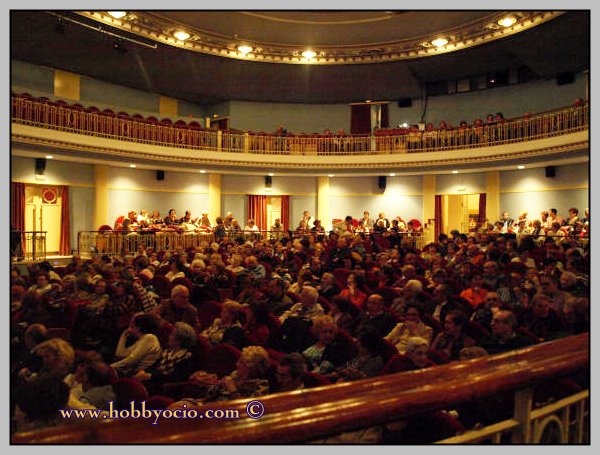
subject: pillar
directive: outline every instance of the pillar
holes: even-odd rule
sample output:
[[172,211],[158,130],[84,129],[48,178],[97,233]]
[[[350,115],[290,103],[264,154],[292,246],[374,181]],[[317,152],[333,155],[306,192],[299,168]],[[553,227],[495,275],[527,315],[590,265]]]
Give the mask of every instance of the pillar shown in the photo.
[[486,218],[493,224],[496,220],[500,219],[500,171],[491,171],[486,173]]
[[422,186],[423,219],[422,222],[427,224],[427,229],[424,233],[425,237],[425,244],[435,241],[435,229],[434,222],[429,220],[434,220],[435,216],[435,205],[436,183],[436,175],[423,175]]
[[94,230],[97,230],[102,225],[107,224],[113,227],[114,220],[108,220],[108,165],[98,164],[94,164],[94,205],[93,216]]
[[212,173],[208,175],[209,179],[209,205],[208,209],[210,218],[212,224],[217,216],[225,215],[221,213],[221,194],[222,178],[221,174],[216,174]]
[[329,177],[325,176],[319,176],[318,179],[317,204],[317,218],[321,220],[321,223],[324,228],[327,229],[331,227],[330,207],[330,182]]
[[160,96],[159,103],[159,113],[161,116],[172,117],[178,115],[178,103],[175,99],[163,96]]

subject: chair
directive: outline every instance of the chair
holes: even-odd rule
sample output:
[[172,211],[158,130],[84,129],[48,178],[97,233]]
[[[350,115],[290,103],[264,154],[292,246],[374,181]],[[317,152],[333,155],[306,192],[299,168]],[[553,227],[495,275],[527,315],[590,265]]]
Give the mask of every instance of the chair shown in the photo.
[[131,401],[138,402],[145,401],[148,397],[147,391],[144,385],[139,380],[132,378],[118,378],[112,385],[116,396],[116,409],[126,409],[129,405]]
[[212,350],[212,346],[208,339],[201,335],[197,335],[197,343],[194,349],[194,358],[193,356],[195,370],[204,370],[209,355],[211,350]]
[[242,352],[239,349],[229,344],[222,343],[213,347],[208,356],[205,367],[205,371],[216,374],[217,376],[222,377],[231,373],[236,369],[236,365]]
[[332,273],[336,279],[336,283],[339,289],[343,289],[346,287],[347,283],[347,278],[352,272],[353,271],[343,268],[333,269]]
[[319,296],[317,300],[317,304],[318,302],[323,308],[325,313],[328,314],[330,313],[331,309],[331,302],[326,298],[322,296]]
[[198,318],[200,322],[202,328],[205,329],[211,326],[215,318],[217,318],[220,314],[222,306],[221,302],[216,301],[212,300],[208,300],[201,303],[197,306],[198,310]]
[[473,339],[478,343],[482,339],[490,336],[489,331],[483,327],[480,323],[472,321],[468,321],[465,327],[465,331],[467,335]]
[[170,297],[171,284],[169,280],[166,276],[157,274],[151,281],[153,287],[155,291],[161,298],[165,299]]
[[168,118],[164,118],[160,120],[160,122],[162,125],[166,125],[169,126],[173,124],[172,120]]

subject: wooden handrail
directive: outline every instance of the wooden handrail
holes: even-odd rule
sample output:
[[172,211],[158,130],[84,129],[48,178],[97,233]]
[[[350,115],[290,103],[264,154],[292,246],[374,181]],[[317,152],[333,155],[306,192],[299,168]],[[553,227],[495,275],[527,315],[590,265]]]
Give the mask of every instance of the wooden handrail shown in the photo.
[[263,417],[257,420],[246,417],[246,406],[250,399],[207,404],[206,409],[238,410],[242,418],[235,420],[159,420],[158,425],[151,425],[150,420],[108,420],[21,433],[13,436],[13,443],[60,444],[103,443],[286,443],[312,440],[360,428],[397,420],[429,410],[443,409],[461,403],[482,398],[504,391],[519,389],[589,368],[589,333],[544,343],[512,352],[410,372],[317,388],[270,395],[259,398],[265,409]]

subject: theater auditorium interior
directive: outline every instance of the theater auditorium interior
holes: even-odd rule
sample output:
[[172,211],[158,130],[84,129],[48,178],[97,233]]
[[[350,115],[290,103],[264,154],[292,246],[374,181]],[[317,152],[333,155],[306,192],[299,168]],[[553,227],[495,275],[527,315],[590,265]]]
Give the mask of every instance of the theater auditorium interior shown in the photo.
[[590,444],[590,256],[590,138],[589,119],[591,10],[217,11],[90,11],[10,10],[10,432],[12,444],[446,444]]

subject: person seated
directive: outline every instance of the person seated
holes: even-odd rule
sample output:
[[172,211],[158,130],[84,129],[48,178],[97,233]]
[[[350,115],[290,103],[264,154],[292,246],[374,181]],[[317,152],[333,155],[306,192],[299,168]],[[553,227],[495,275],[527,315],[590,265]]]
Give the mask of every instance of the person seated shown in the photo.
[[410,337],[407,341],[406,346],[406,350],[404,354],[399,354],[392,356],[388,362],[384,367],[381,373],[383,375],[416,370],[435,366],[435,363],[428,358],[429,344],[426,339],[419,337]]
[[116,400],[116,395],[111,384],[114,374],[114,372],[109,365],[100,360],[100,361],[91,362],[87,367],[81,369],[81,371],[78,375],[78,381],[80,381],[81,389],[82,393],[77,397],[71,395],[68,404],[68,408],[89,409],[94,409],[109,410],[110,402]]
[[269,280],[267,284],[266,293],[267,299],[264,305],[268,308],[269,312],[278,317],[284,312],[292,307],[294,303],[290,297],[286,295],[288,283],[287,281],[281,278],[274,277]]
[[58,410],[65,409],[69,398],[69,387],[63,382],[61,378],[55,375],[47,375],[33,379],[24,386],[17,397],[18,410],[15,412],[14,423],[14,430],[18,432],[32,431],[36,430],[60,425],[64,425],[65,421]]
[[373,229],[373,233],[378,234],[382,234],[386,232],[387,232],[388,228],[384,227],[386,226],[386,219],[382,219],[380,218],[375,221]]
[[354,347],[348,345],[347,339],[339,336],[337,328],[331,316],[325,315],[321,315],[313,318],[313,332],[318,341],[302,352],[309,366],[309,370],[318,374],[326,375],[334,373],[336,369],[352,359],[355,353]]
[[330,301],[341,292],[337,286],[335,278],[333,274],[328,272],[326,272],[322,275],[320,284],[317,287],[320,295],[326,298]]
[[245,340],[248,345],[267,346],[270,338],[269,319],[268,307],[260,302],[255,301],[245,306],[246,317],[246,321],[243,327]]
[[367,298],[367,295],[361,288],[362,279],[357,278],[357,274],[352,273],[347,276],[347,286],[341,291],[339,295],[344,298],[350,300],[352,304],[356,306],[357,309],[361,309],[363,305]]
[[408,303],[404,309],[404,321],[397,324],[384,338],[396,346],[397,351],[401,354],[406,354],[408,340],[413,337],[419,337],[424,339],[430,344],[433,337],[433,329],[422,322],[421,318],[423,314],[421,307],[415,303]]
[[169,336],[166,349],[162,351],[161,356],[155,364],[144,370],[138,371],[134,377],[144,382],[145,386],[148,390],[150,396],[160,392],[160,386],[165,383],[185,381],[194,372],[193,354],[192,349],[197,343],[197,335],[193,327],[183,322],[176,322]]
[[178,225],[179,223],[179,219],[177,218],[176,211],[175,209],[170,209],[168,213],[169,213],[167,217],[164,218],[164,224],[167,226],[171,226]]
[[[160,343],[156,335],[158,332],[158,326],[154,317],[150,315],[142,313],[137,313],[131,320],[129,326],[120,336],[114,356],[121,359],[114,362],[110,365],[116,369],[119,376],[130,376],[135,375],[138,371],[143,370],[151,366],[160,358],[162,351]],[[133,344],[127,345],[129,340],[133,340]]]
[[396,321],[394,317],[391,313],[385,311],[385,306],[383,297],[378,294],[371,294],[366,301],[366,309],[361,312],[355,323],[352,333],[357,335],[369,327],[373,328],[379,337],[383,337],[389,333],[395,325]]
[[325,314],[321,305],[317,303],[318,297],[318,291],[313,287],[304,285],[298,294],[299,301],[281,315],[279,320],[283,323],[287,318],[294,317],[310,320],[317,316]]
[[35,291],[42,295],[52,290],[52,286],[49,280],[48,274],[45,272],[41,272],[36,275],[35,285],[34,284],[28,288],[28,291]]
[[184,322],[196,329],[201,325],[198,318],[198,311],[196,307],[190,303],[189,299],[190,295],[189,289],[183,285],[176,285],[171,289],[170,299],[163,300],[160,304],[152,310],[150,314],[155,317],[158,324],[161,327],[168,323],[173,324],[177,322]]
[[494,315],[501,311],[502,303],[497,292],[487,292],[485,302],[478,306],[471,316],[470,320],[484,327],[489,332],[493,331],[491,325]]
[[305,358],[299,353],[292,353],[284,355],[278,362],[275,373],[276,379],[276,388],[275,392],[285,392],[302,389],[304,388],[303,377],[307,370],[307,366]]
[[224,339],[234,338],[234,334],[237,332],[242,332],[242,326],[243,308],[241,304],[236,301],[227,299],[222,306],[220,316],[213,321],[212,325],[204,330],[201,335],[205,337],[214,345],[218,344],[224,341]]
[[488,290],[482,287],[483,283],[483,276],[479,273],[473,273],[471,280],[471,286],[460,293],[460,297],[468,301],[475,310],[479,305],[485,302],[487,296]]
[[522,335],[518,335],[515,331],[516,327],[516,319],[514,314],[510,311],[504,310],[500,310],[494,316],[491,323],[492,335],[484,338],[479,342],[479,346],[483,348],[491,355],[505,352],[529,346],[535,343],[530,338]]
[[267,351],[263,347],[257,346],[249,346],[242,349],[239,359],[236,365],[236,370],[229,375],[219,379],[216,375],[207,373],[203,371],[198,371],[190,376],[190,381],[203,385],[209,386],[204,397],[199,399],[202,403],[230,400],[242,398],[258,397],[269,393],[270,387],[268,379],[269,367],[269,356]]
[[468,347],[476,345],[475,341],[466,334],[465,327],[467,323],[467,316],[463,312],[454,310],[448,313],[444,320],[444,328],[442,332],[437,335],[430,348],[430,351],[436,350],[444,353],[452,360],[458,360],[460,351],[464,347]]
[[550,308],[551,300],[548,296],[538,293],[532,298],[530,307],[524,309],[520,315],[517,326],[526,329],[537,337],[540,342],[557,338],[564,335],[565,330],[564,323],[554,309]]
[[337,377],[347,381],[369,378],[377,376],[381,371],[384,366],[382,351],[383,340],[374,327],[367,327],[357,336],[357,355],[342,368],[337,370]]
[[315,219],[313,223],[313,227],[310,230],[311,232],[317,234],[326,232],[325,231],[325,230],[321,223],[321,220],[317,219]]
[[209,215],[207,211],[202,211],[201,216],[196,222],[197,225],[201,227],[209,228],[213,227],[208,216]]
[[337,295],[330,301],[330,310],[329,314],[333,317],[334,321],[339,329],[343,329],[348,332],[352,332],[352,330],[359,313],[358,309],[348,300]]
[[266,274],[266,270],[264,266],[258,262],[258,260],[256,256],[253,255],[246,258],[246,267],[245,269],[247,273],[249,273],[252,278],[255,282],[258,282],[265,278]]
[[53,338],[37,344],[31,352],[42,359],[41,365],[37,371],[32,371],[25,367],[19,371],[20,383],[28,382],[36,378],[46,376],[57,376],[63,379],[69,374],[73,365],[75,357],[75,351],[70,343],[60,338]]
[[252,233],[261,231],[260,230],[260,229],[256,224],[254,219],[250,218],[251,219],[248,219],[247,223],[243,230],[246,232],[250,232]]

